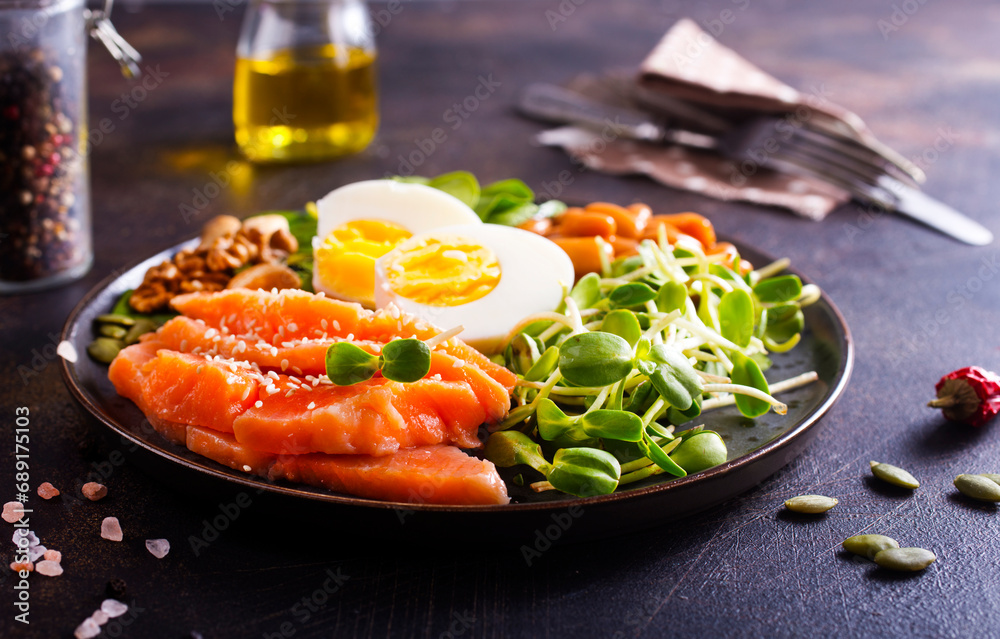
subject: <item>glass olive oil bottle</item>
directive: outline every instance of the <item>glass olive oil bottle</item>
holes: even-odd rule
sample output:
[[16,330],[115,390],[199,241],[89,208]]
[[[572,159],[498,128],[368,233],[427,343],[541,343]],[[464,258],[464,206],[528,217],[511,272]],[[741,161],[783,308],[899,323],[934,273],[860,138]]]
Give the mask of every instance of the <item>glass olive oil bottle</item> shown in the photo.
[[258,0],[249,9],[238,49],[234,87],[234,119],[236,140],[245,157],[256,162],[288,162],[325,160],[363,150],[372,140],[378,125],[376,74],[376,57],[368,16],[363,3],[357,0]]

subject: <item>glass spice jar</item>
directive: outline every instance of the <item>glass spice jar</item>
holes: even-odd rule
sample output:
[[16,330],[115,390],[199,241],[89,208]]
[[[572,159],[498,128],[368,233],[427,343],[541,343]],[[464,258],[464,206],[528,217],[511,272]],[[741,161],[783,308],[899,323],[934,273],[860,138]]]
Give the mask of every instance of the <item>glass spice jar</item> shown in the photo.
[[121,63],[134,71],[137,54],[120,39],[107,20],[110,3],[103,11],[86,11],[83,0],[0,0],[0,101],[0,293],[18,293],[52,287],[85,275],[92,262],[91,220],[87,147],[86,50],[88,32],[103,41]]
[[234,120],[236,140],[245,157],[254,162],[287,162],[324,160],[364,150],[374,137],[378,124],[376,81],[376,50],[370,17],[364,0],[253,0],[245,16],[238,46],[234,86]]

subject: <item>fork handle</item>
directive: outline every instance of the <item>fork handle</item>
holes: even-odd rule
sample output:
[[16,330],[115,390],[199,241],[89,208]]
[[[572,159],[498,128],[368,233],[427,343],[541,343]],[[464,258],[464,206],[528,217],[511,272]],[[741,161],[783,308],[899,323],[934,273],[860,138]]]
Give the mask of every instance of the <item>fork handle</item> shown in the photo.
[[665,129],[651,120],[646,114],[632,110],[608,106],[584,97],[576,93],[551,84],[537,83],[528,86],[523,90],[518,103],[519,110],[527,116],[547,122],[578,125],[594,130],[602,131],[607,130],[612,136],[650,142],[663,142],[665,135]]

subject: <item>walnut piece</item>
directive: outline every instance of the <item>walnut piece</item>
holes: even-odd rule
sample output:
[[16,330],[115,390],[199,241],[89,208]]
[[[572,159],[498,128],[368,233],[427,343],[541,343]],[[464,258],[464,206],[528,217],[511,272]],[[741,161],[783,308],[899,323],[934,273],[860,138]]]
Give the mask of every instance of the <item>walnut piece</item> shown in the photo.
[[[277,264],[298,249],[298,243],[290,231],[287,219],[280,215],[265,215],[251,218],[241,223],[233,216],[218,216],[205,224],[198,248],[181,250],[173,258],[149,269],[141,285],[133,292],[129,304],[135,311],[149,313],[168,309],[170,300],[176,295],[193,292],[212,292],[224,289],[234,277],[234,271],[250,264],[262,265]],[[261,281],[269,285],[254,288],[291,288],[300,286],[298,275],[283,265],[280,270],[259,271],[245,276],[242,281],[251,282]]]

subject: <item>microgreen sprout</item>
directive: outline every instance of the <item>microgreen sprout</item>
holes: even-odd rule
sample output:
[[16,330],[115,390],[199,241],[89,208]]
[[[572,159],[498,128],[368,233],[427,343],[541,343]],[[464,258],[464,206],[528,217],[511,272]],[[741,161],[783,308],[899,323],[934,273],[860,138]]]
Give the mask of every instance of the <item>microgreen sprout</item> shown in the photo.
[[661,474],[681,477],[727,461],[726,443],[717,433],[697,427],[674,434],[674,427],[699,417],[705,410],[733,404],[748,418],[757,418],[772,409],[782,415],[788,409],[773,394],[816,380],[815,372],[769,386],[763,372],[770,363],[766,353],[788,350],[798,343],[805,324],[801,308],[819,299],[819,289],[792,275],[783,275],[787,259],[748,273],[740,273],[692,243],[672,247],[663,233],[656,242],[645,240],[638,248],[638,254],[602,264],[601,272],[582,276],[556,311],[525,317],[507,337],[504,361],[520,378],[513,392],[516,405],[505,421],[494,426],[485,455],[502,467],[524,462],[546,477],[531,484],[534,490],[559,490],[578,495],[601,494]]
[[383,345],[378,355],[367,351],[352,342],[345,341],[337,342],[328,347],[325,360],[327,376],[334,384],[344,386],[355,384],[369,380],[379,371],[384,378],[394,381],[405,383],[414,382],[426,376],[430,369],[431,361],[431,352],[435,347],[461,332],[463,328],[459,326],[422,341],[416,338],[394,339]]

